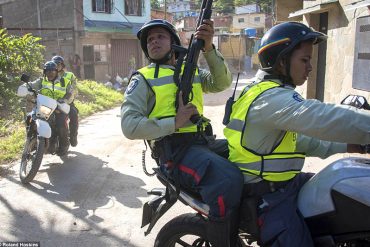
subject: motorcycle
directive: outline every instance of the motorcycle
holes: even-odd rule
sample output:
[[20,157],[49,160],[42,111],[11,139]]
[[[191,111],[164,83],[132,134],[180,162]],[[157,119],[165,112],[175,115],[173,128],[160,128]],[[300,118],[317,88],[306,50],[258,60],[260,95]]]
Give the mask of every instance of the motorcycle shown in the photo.
[[[370,246],[370,159],[353,157],[338,160],[329,165],[314,176],[303,186],[298,196],[298,207],[304,217],[316,246],[330,246],[343,247],[348,246],[357,247]],[[166,187],[153,189],[147,193],[156,197],[145,203],[143,207],[142,227],[149,225],[144,235],[149,234],[160,217],[179,200],[184,204],[192,208],[197,212],[179,215],[165,224],[160,230],[156,238],[154,246],[159,247],[190,246],[213,246],[207,237],[206,230],[208,221],[209,207],[202,200],[200,195],[181,187],[176,187],[176,183],[164,175],[159,168],[153,168],[159,181]],[[251,230],[251,221],[257,216],[252,213],[241,213],[237,246],[241,247],[254,246],[258,241],[258,235]],[[342,104],[370,110],[370,106],[364,97],[351,95],[342,100]],[[370,154],[370,145],[365,145],[366,152]],[[241,205],[247,205],[248,198],[244,198]]]
[[[29,83],[29,77],[23,73],[20,80],[26,83],[18,87],[17,96],[24,97],[31,96],[32,98],[31,102],[35,104],[35,105],[31,112],[27,113],[25,117],[26,133],[26,139],[21,159],[19,174],[21,182],[26,184],[32,181],[36,175],[41,164],[44,154],[48,153],[53,154],[60,148],[58,131],[56,125],[56,113],[61,112],[68,115],[71,106],[64,102],[59,102],[56,100],[41,94],[37,91],[33,89]],[[68,150],[69,146],[65,148]]]

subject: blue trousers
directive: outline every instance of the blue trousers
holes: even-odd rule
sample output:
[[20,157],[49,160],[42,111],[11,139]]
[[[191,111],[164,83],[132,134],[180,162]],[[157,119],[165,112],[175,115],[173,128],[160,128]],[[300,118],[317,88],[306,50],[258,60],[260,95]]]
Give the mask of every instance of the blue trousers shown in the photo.
[[243,176],[240,170],[232,163],[225,158],[220,156],[212,151],[212,147],[205,145],[193,145],[189,147],[181,161],[174,167],[174,171],[171,173],[174,179],[179,181],[180,185],[188,189],[199,192],[204,202],[210,206],[210,216],[222,218],[228,215],[232,210],[236,210],[239,208],[243,186]]
[[297,207],[297,197],[300,189],[309,179],[314,174],[308,173],[300,173],[290,182],[285,187],[274,192],[263,195],[262,197],[265,202],[266,207],[260,209],[260,213],[259,220],[262,224],[260,229],[261,233],[261,239],[263,246],[282,247],[314,247],[310,232],[304,220]]

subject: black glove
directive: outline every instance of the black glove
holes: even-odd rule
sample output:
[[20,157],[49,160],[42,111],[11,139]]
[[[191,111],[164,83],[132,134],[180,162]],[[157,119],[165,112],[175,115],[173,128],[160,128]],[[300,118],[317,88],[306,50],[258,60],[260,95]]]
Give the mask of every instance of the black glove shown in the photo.
[[370,153],[370,144],[364,144],[366,145],[361,145],[362,150],[363,148],[363,153],[368,154],[366,153]]

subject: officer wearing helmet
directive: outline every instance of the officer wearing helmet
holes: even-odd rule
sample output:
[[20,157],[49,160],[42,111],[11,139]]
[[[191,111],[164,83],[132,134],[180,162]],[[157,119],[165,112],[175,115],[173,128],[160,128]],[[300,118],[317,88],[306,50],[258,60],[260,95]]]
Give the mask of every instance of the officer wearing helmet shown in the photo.
[[[52,61],[47,61],[43,67],[43,77],[29,83],[34,90],[39,90],[41,94],[47,96],[56,100],[59,102],[68,103],[73,101],[73,95],[72,82],[66,78],[60,77],[58,74],[57,64]],[[58,131],[59,139],[59,150],[55,150],[57,155],[61,156],[65,155],[68,150],[70,144],[68,136],[68,129],[65,124],[67,120],[68,115],[58,111],[56,114],[56,122]],[[56,145],[50,145],[50,147],[54,147]],[[53,153],[53,151],[50,152]]]
[[57,64],[57,68],[59,76],[68,80],[71,81],[70,92],[72,94],[69,102],[66,103],[70,104],[70,107],[69,117],[70,119],[69,125],[70,131],[70,140],[71,146],[75,147],[78,143],[77,139],[78,131],[78,110],[75,106],[73,101],[77,95],[77,84],[76,86],[77,81],[76,77],[72,72],[66,71],[65,72],[65,67],[64,58],[61,56],[57,55],[53,57],[52,58],[52,62],[53,61]]
[[323,103],[314,99],[305,99],[295,90],[296,86],[303,85],[312,70],[311,59],[314,45],[326,40],[327,36],[308,27],[302,23],[286,22],[272,27],[262,38],[260,48],[258,52],[261,68],[258,78],[255,82],[247,86],[234,104],[229,123],[223,131],[229,143],[229,160],[237,164],[243,173],[245,183],[243,196],[255,201],[259,225],[254,225],[259,231],[259,237],[262,245],[275,246],[313,246],[313,242],[309,231],[301,215],[297,209],[296,203],[298,192],[303,185],[313,174],[301,172],[306,156],[314,156],[324,158],[336,153],[355,152],[364,153],[360,144],[370,143],[370,115],[365,112],[343,106]]
[[[216,246],[223,247],[234,246],[233,242],[230,246],[230,235],[234,241],[238,229],[231,229],[230,225],[238,225],[232,220],[237,221],[235,211],[239,204],[243,183],[243,179],[240,171],[226,159],[212,152],[213,148],[203,139],[196,140],[197,126],[190,122],[190,116],[203,111],[203,92],[209,93],[220,92],[229,87],[232,81],[232,76],[221,54],[211,45],[214,33],[213,21],[205,20],[195,32],[194,37],[205,41],[203,53],[211,71],[197,69],[193,85],[193,100],[184,106],[180,92],[178,99],[179,103],[177,111],[175,107],[177,87],[173,79],[176,60],[178,55],[172,48],[172,44],[181,45],[180,39],[173,25],[164,20],[156,19],[144,24],[137,34],[139,40],[144,53],[151,63],[147,66],[140,69],[131,76],[129,85],[125,93],[121,111],[121,125],[123,133],[128,139],[144,139],[149,141],[160,148],[164,146],[159,144],[162,137],[170,138],[172,152],[169,156],[184,148],[184,144],[189,143],[179,163],[174,165],[169,161],[164,153],[159,154],[159,162],[162,170],[174,179],[179,181],[183,186],[200,192],[203,199],[210,207],[210,223],[207,229],[208,237]],[[227,151],[227,145],[224,139],[224,147]]]

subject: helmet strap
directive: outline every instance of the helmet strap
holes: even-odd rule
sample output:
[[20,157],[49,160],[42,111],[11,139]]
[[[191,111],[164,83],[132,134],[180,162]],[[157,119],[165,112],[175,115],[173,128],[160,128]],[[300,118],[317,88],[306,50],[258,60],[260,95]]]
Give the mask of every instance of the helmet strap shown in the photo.
[[154,63],[159,64],[165,64],[172,58],[173,54],[173,50],[172,49],[164,55],[165,56],[159,59],[151,59],[149,56],[149,60]]

